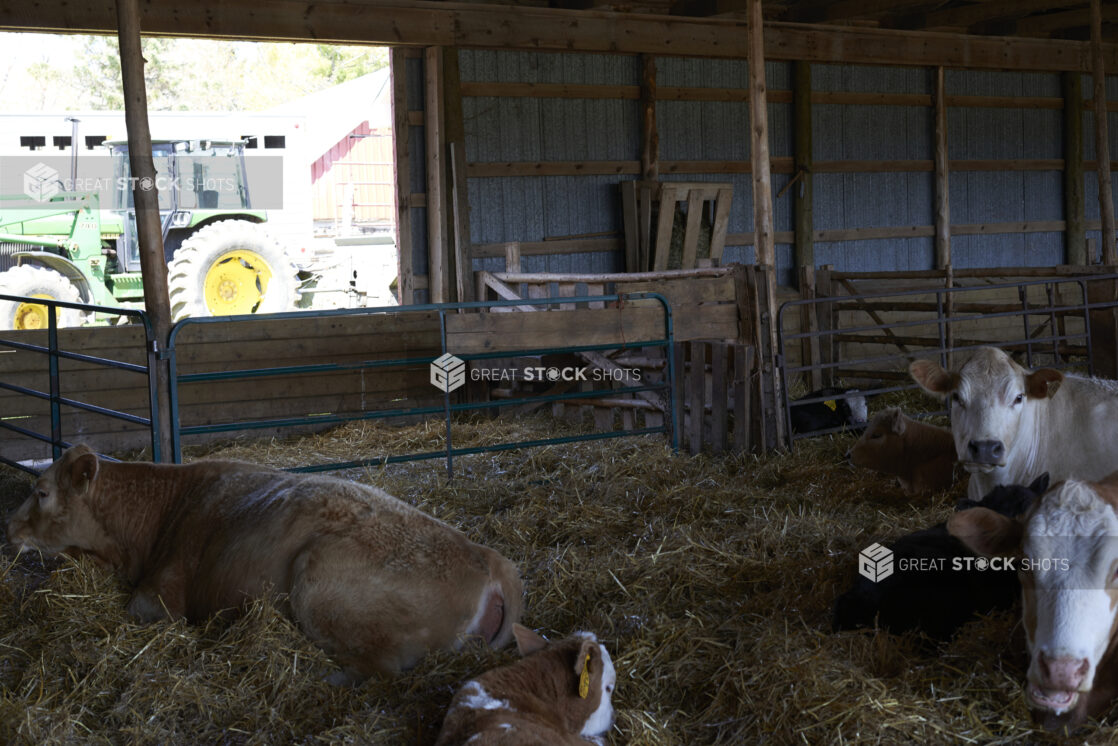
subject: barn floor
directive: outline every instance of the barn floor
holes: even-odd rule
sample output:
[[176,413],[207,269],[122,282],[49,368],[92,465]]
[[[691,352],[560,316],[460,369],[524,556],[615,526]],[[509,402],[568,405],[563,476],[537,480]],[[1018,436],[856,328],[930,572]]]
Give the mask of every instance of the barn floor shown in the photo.
[[[842,458],[850,438],[802,440],[794,454],[768,457],[674,457],[659,439],[647,438],[554,447],[460,459],[457,479],[449,484],[439,461],[346,474],[369,481],[455,525],[519,563],[526,581],[526,623],[552,637],[591,628],[609,645],[619,671],[613,744],[861,743],[1051,741],[1031,725],[1021,697],[1024,657],[1014,614],[1006,613],[970,624],[948,645],[872,632],[830,633],[830,603],[851,580],[859,548],[942,519],[961,491],[913,503],[887,478],[851,470]],[[84,561],[16,558],[5,544],[0,599],[0,739],[7,743],[273,744],[286,743],[431,744],[454,688],[473,673],[514,660],[513,651],[434,654],[408,674],[346,690],[322,682],[333,666],[265,602],[242,618],[198,627],[165,623],[142,628],[124,617],[125,592],[111,577]],[[431,432],[418,428],[352,427],[298,440],[210,448],[208,454],[285,465],[357,454],[389,441],[426,441]],[[552,420],[478,424],[473,436],[532,437],[556,429]],[[13,471],[0,470],[0,509],[10,510],[24,497],[29,479]],[[1110,742],[1112,729],[1092,723],[1080,734],[1086,743]]]

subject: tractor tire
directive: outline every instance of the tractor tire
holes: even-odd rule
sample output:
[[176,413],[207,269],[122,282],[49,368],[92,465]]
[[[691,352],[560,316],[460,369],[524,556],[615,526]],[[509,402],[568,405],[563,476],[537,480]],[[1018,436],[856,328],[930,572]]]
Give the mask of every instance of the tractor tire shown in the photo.
[[184,318],[272,313],[292,310],[297,296],[296,270],[280,245],[256,224],[242,220],[223,220],[203,227],[183,241],[168,267],[168,286],[172,317],[176,321]]
[[[78,303],[82,302],[78,289],[62,274],[52,269],[33,265],[19,265],[0,273],[0,293]],[[15,330],[47,329],[49,324],[49,308],[41,304],[0,300],[0,330]],[[57,328],[80,326],[88,315],[75,309],[59,307],[57,311]]]

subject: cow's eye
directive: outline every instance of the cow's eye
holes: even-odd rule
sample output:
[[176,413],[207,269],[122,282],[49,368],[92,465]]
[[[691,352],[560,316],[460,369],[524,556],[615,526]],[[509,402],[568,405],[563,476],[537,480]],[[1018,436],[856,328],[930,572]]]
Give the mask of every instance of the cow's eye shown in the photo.
[[1013,402],[1013,406],[1021,405],[1024,400],[1024,393],[1019,393],[1015,398]]
[[43,489],[39,489],[35,491],[35,497],[41,501],[46,499],[49,494],[47,490]]
[[952,393],[951,398],[951,402],[960,406],[961,407],[965,406],[961,398],[958,393]]
[[874,432],[869,435],[869,438],[874,440],[879,439],[883,436],[881,433]]

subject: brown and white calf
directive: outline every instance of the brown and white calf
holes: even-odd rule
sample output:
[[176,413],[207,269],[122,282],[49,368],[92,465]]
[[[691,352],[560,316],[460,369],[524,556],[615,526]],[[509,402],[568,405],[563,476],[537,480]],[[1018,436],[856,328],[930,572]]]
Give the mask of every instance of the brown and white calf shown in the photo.
[[929,494],[949,489],[954,481],[954,466],[956,459],[954,439],[950,430],[923,423],[907,416],[898,408],[890,408],[875,415],[861,437],[851,448],[848,455],[854,465],[896,476],[904,492],[909,495]]
[[221,610],[241,607],[254,598],[272,593],[309,638],[336,659],[351,680],[410,667],[430,648],[456,649],[470,637],[496,647],[509,642],[522,605],[522,587],[515,566],[497,552],[469,541],[461,532],[374,487],[323,476],[293,474],[241,462],[201,461],[182,466],[103,461],[83,445],[67,450],[36,482],[31,495],[14,514],[8,525],[9,540],[18,547],[55,554],[77,549],[118,572],[134,589],[127,611],[142,622],[168,617],[199,621]]
[[970,474],[968,497],[978,501],[996,485],[1026,484],[1047,471],[1054,483],[1069,478],[1097,480],[1109,474],[1118,463],[1118,382],[1066,374],[1048,367],[1030,371],[996,348],[980,348],[957,372],[948,372],[933,360],[917,360],[908,367],[913,378],[927,392],[949,399],[951,425],[959,461]]
[[616,682],[616,673],[608,652],[592,632],[580,632],[553,644],[519,624],[514,626],[518,647],[524,658],[512,665],[492,670],[466,683],[453,698],[435,746],[502,746],[573,746],[589,742],[601,745],[614,720],[611,698]]
[[976,553],[1015,561],[1022,586],[1024,624],[1030,657],[1025,688],[1026,701],[1048,728],[1075,727],[1087,717],[1105,714],[1118,694],[1118,484],[1118,471],[1095,483],[1069,480],[1052,487],[1033,507],[1022,522],[980,507],[956,513],[948,520],[948,530]]

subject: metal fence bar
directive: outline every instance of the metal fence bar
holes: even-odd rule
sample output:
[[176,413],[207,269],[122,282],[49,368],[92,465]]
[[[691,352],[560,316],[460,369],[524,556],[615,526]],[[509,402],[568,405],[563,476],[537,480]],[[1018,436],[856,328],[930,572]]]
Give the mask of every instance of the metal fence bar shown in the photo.
[[[50,436],[0,421],[0,427],[28,438],[50,444],[53,457],[57,459],[64,449],[71,445],[64,437],[62,421],[62,406],[69,407],[130,423],[144,426],[150,430],[153,460],[158,462],[161,458],[158,434],[159,423],[154,370],[158,356],[152,326],[146,313],[141,310],[12,295],[0,293],[0,300],[45,306],[48,311],[47,346],[0,338],[0,347],[46,355],[49,393],[1,382],[0,388],[34,398],[44,399],[49,402]],[[143,325],[147,366],[62,350],[59,341],[58,312],[60,308],[74,309],[88,313],[100,313],[131,317]],[[149,417],[142,417],[62,396],[63,381],[60,360],[69,360],[146,375],[148,380]],[[33,474],[40,472],[0,456],[0,462]]]
[[[678,449],[678,402],[674,384],[676,374],[672,362],[674,331],[670,303],[659,293],[642,292],[578,297],[556,297],[351,309],[242,316],[183,319],[172,328],[168,342],[171,371],[171,400],[173,461],[181,463],[182,439],[185,435],[271,428],[284,428],[442,413],[446,424],[445,447],[437,452],[368,459],[353,464],[365,465],[443,457],[447,462],[448,477],[453,475],[453,459],[460,455],[569,442],[654,433],[670,433],[673,449]],[[354,414],[335,414],[182,427],[180,413],[180,384],[231,379],[303,374],[324,371],[369,369],[426,365],[434,361],[432,357],[408,358],[340,364],[318,364],[275,368],[178,374],[176,349],[179,333],[189,325],[273,320],[432,312],[438,314],[441,354],[448,353],[446,314],[454,311],[523,306],[547,306],[576,303],[622,303],[642,299],[657,300],[664,312],[664,338],[631,344],[624,342],[464,354],[459,357],[465,361],[624,348],[665,347],[668,352],[666,382],[646,385],[525,397],[500,401],[451,403],[450,392],[444,391],[442,406],[411,407]],[[453,447],[453,413],[515,405],[534,404],[669,389],[667,416],[662,426],[529,441],[519,444],[498,444],[461,449]],[[344,464],[311,465],[300,470],[325,470],[351,467]]]
[[[837,358],[828,362],[814,360],[797,365],[788,364],[784,351],[799,340],[816,338],[855,337],[862,333],[921,327],[935,326],[936,332],[928,341],[939,341],[920,352],[938,354],[942,365],[947,366],[948,352],[962,352],[988,345],[1023,349],[1028,367],[1032,367],[1034,350],[1051,346],[1055,367],[1068,367],[1072,364],[1061,353],[1061,343],[1077,342],[1085,347],[1088,369],[1093,373],[1093,341],[1091,335],[1091,311],[1118,308],[1118,301],[1090,302],[1087,283],[1118,280],[1118,274],[1045,278],[965,287],[931,287],[899,291],[882,291],[844,296],[831,296],[794,300],[782,304],[778,313],[778,331],[780,354],[777,361],[784,386],[783,401],[789,447],[799,438],[844,430],[840,427],[804,433],[793,433],[791,427],[791,401],[788,377],[816,369],[825,370],[892,363],[913,359],[912,351],[865,355],[855,359]],[[933,317],[903,320],[867,326],[841,327],[802,332],[784,332],[784,315],[797,307],[809,313],[822,304],[856,304],[885,299],[892,301],[915,296],[935,296]],[[1023,337],[987,342],[963,340],[964,344],[958,344],[957,334],[951,335],[949,330],[963,328],[956,325],[986,320],[1013,317],[1021,318]],[[969,296],[982,296],[998,290],[1017,290],[1020,309],[987,313],[947,314],[945,301],[962,302]],[[876,395],[915,388],[915,382],[862,389],[861,394]],[[1067,302],[1056,289],[1060,284],[1078,288],[1080,303]],[[1040,287],[1048,299],[1048,305],[1030,305],[1028,294],[1032,286]],[[1081,319],[1083,332],[1069,332],[1063,320],[1069,317]],[[876,339],[866,338],[863,345],[897,346],[887,338]],[[796,402],[805,404],[834,399],[833,395],[804,397]],[[1030,322],[1030,316],[1048,317],[1036,328]],[[841,311],[855,313],[860,309],[852,306]]]

